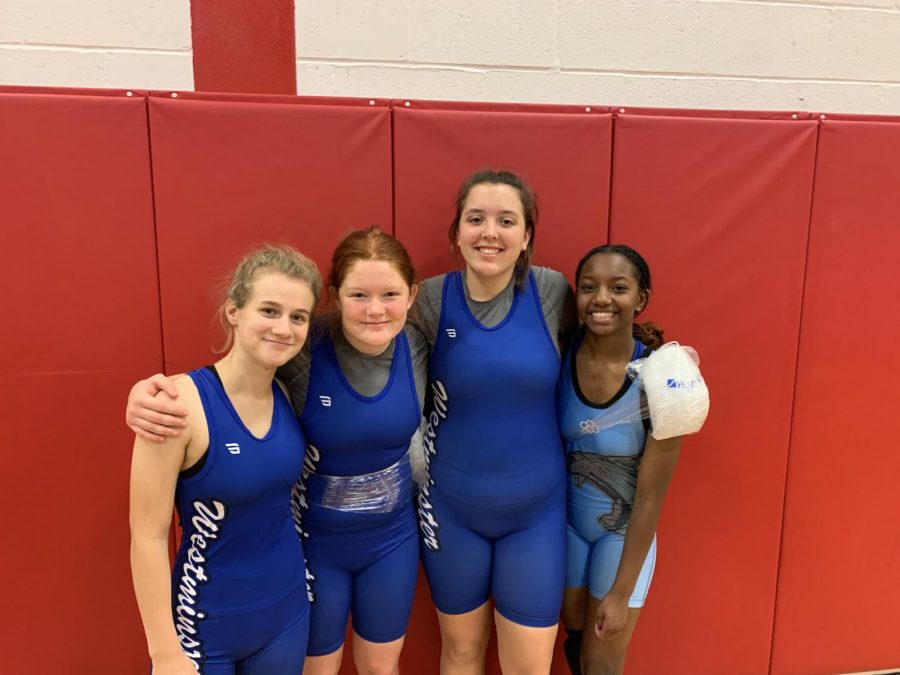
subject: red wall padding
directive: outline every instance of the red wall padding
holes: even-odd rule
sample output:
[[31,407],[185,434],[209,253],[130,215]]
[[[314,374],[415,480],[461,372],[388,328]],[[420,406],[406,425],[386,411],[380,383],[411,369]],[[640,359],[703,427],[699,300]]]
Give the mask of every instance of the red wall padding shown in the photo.
[[122,423],[123,396],[137,376],[161,369],[162,361],[145,98],[120,91],[95,95],[20,94],[0,91],[0,187],[4,221],[0,233],[0,285],[4,290],[3,348],[0,352],[0,405],[4,430],[0,500],[6,545],[0,563],[3,590],[2,671],[21,675],[123,673],[141,672],[147,662],[146,647],[131,589],[129,561],[128,482],[132,437]]
[[[253,246],[266,241],[291,243],[316,261],[324,277],[327,273],[332,252],[342,232],[376,223],[389,232],[393,231],[390,110],[387,101],[307,99],[289,97],[192,95],[175,99],[161,95],[151,98],[150,105],[164,331],[168,372],[178,372],[216,359],[209,346],[222,340],[218,325],[209,323],[219,299],[213,282],[230,272],[239,256]],[[416,638],[411,630],[406,658],[416,658],[416,649],[428,654],[436,634]],[[353,673],[352,661],[348,652],[342,672]]]
[[[584,107],[473,104],[405,101],[394,103],[394,181],[397,236],[408,246],[421,278],[450,270],[460,264],[450,256],[447,230],[454,211],[453,201],[461,181],[475,170],[487,166],[512,169],[522,175],[538,194],[541,210],[535,241],[535,262],[561,270],[571,277],[579,253],[606,241],[612,120],[604,107],[586,111]],[[413,631],[427,626],[430,645],[439,646],[439,636],[426,585],[421,578],[416,608],[403,657],[409,672],[438,673],[438,649],[421,649],[422,641]],[[490,651],[489,673],[500,673],[493,644]],[[561,653],[554,663],[553,674],[567,673]]]
[[394,104],[394,181],[397,236],[407,245],[423,278],[456,267],[459,263],[450,256],[447,230],[454,211],[455,194],[462,180],[477,169],[487,167],[512,169],[522,175],[537,193],[542,212],[535,236],[535,263],[556,268],[571,276],[577,254],[607,240],[612,118],[605,109],[568,106],[540,106],[472,104],[472,110],[465,110],[463,104],[451,105],[412,101]]
[[780,565],[772,672],[778,675],[858,671],[900,665],[900,454],[897,450],[900,423],[897,375],[900,371],[900,313],[897,308],[900,286],[897,265],[900,242],[897,158],[900,154],[900,123],[825,121],[821,126],[812,214],[786,502],[782,560]]
[[[0,352],[0,405],[7,433],[1,502],[12,552],[1,559],[8,619],[0,640],[4,672],[85,674],[144,671],[148,660],[128,571],[127,489],[130,437],[121,420],[125,393],[136,378],[163,369],[174,373],[213,359],[215,288],[241,252],[262,241],[288,241],[316,259],[324,273],[340,232],[373,223],[397,231],[425,277],[454,267],[445,237],[455,191],[462,177],[484,165],[513,168],[535,187],[542,205],[535,259],[571,275],[581,253],[607,240],[636,246],[650,261],[656,290],[647,313],[675,339],[698,348],[712,393],[712,414],[702,434],[688,440],[663,513],[656,578],[629,655],[628,673],[804,675],[900,665],[900,586],[898,459],[891,440],[899,432],[891,374],[900,371],[897,275],[891,272],[899,243],[896,156],[900,155],[900,125],[894,120],[810,120],[808,114],[627,109],[613,120],[607,108],[194,94],[0,88],[0,179],[5,224],[0,231],[0,278],[11,302]],[[431,600],[421,580],[400,670],[411,673],[437,673],[439,641]],[[559,653],[553,675],[567,672]],[[342,673],[354,672],[348,653]]]
[[610,242],[630,244],[647,256],[656,290],[645,315],[665,329],[666,337],[697,348],[711,393],[711,414],[701,434],[685,441],[680,464],[663,512],[655,579],[630,651],[628,672],[703,675],[766,673],[768,667],[797,344],[816,139],[816,122],[800,121],[633,116],[627,114],[615,120]]
[[199,366],[213,358],[210,347],[221,342],[221,332],[211,318],[219,301],[217,284],[232,270],[239,256],[255,245],[267,241],[291,243],[316,261],[325,276],[331,255],[341,232],[375,223],[390,231],[392,224],[390,112],[386,101],[357,101],[355,105],[306,105],[294,97],[247,97],[225,101],[196,95],[174,99],[160,95],[149,99],[163,320],[167,371],[172,373]]

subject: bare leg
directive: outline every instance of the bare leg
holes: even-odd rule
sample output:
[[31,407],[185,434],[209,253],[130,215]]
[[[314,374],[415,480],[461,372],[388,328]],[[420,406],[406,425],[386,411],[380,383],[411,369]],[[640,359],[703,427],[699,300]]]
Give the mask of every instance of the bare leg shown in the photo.
[[482,675],[485,671],[485,655],[490,633],[491,610],[488,602],[468,613],[451,615],[437,611],[442,639],[441,662],[440,670],[442,675]]
[[358,675],[399,675],[398,661],[404,642],[404,637],[385,643],[378,643],[367,641],[354,632],[352,654]]
[[495,612],[495,620],[497,632],[499,659],[502,672],[506,675],[546,675],[550,672],[558,625],[547,627],[530,627],[515,623]]
[[318,656],[307,656],[305,660],[303,672],[307,675],[337,675],[342,662],[343,646],[329,654]]

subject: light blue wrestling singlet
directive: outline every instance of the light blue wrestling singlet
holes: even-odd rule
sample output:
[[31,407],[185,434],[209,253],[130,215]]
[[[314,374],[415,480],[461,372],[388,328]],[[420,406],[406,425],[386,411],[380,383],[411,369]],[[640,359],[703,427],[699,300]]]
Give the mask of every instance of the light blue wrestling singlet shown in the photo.
[[[627,375],[619,391],[607,402],[599,404],[589,401],[578,386],[575,358],[585,336],[583,327],[575,335],[564,359],[560,377],[558,397],[560,429],[565,445],[568,469],[567,540],[567,587],[589,587],[592,596],[601,600],[612,588],[618,569],[635,495],[638,471],[648,431],[640,414],[640,389]],[[642,607],[652,578],[656,555],[656,542],[654,538],[629,601],[629,607]],[[605,421],[626,413],[632,421],[601,430]],[[631,361],[637,360],[649,352],[639,341],[635,341]]]

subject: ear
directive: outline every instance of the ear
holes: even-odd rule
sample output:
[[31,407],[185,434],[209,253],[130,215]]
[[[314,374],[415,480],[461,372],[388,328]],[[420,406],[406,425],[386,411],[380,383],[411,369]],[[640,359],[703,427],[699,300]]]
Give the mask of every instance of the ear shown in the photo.
[[410,295],[407,307],[407,311],[411,308],[414,303],[418,291],[418,287],[415,283],[410,286]]
[[639,298],[638,303],[636,307],[635,314],[636,315],[640,314],[645,308],[649,301],[650,295],[650,290],[642,290],[639,294]]
[[228,299],[225,304],[225,315],[229,325],[233,326],[237,326],[237,314],[239,309],[236,305],[232,299]]

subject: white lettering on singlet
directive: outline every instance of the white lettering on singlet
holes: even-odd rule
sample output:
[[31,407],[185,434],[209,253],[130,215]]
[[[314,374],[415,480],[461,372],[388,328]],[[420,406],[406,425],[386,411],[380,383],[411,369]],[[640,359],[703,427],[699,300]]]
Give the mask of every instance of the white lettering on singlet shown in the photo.
[[195,669],[199,672],[201,663],[204,658],[202,643],[198,636],[198,622],[206,618],[206,614],[198,608],[199,588],[209,581],[206,552],[210,543],[218,538],[221,524],[227,513],[225,504],[217,500],[212,500],[210,506],[199,500],[195,500],[192,505],[194,510],[189,522],[194,530],[190,537],[190,546],[186,552],[176,591],[175,622],[176,631],[182,648],[194,664]]
[[[309,533],[304,531],[302,523],[304,514],[308,509],[307,490],[306,484],[310,474],[315,473],[321,456],[320,452],[313,444],[308,444],[304,460],[303,469],[300,477],[296,482],[292,490],[291,501],[291,509],[296,531],[302,540],[309,537]],[[316,578],[309,569],[308,564],[305,560],[306,576],[306,587],[309,603],[315,602],[315,596],[314,583]]]
[[[440,380],[434,380],[432,384],[432,409],[428,416],[423,437],[423,443],[426,466],[430,473],[430,467],[432,458],[437,455],[436,439],[438,426],[449,416],[449,397],[445,387]],[[429,478],[420,489],[417,501],[418,505],[417,511],[423,544],[432,551],[440,551],[440,544],[438,533],[440,525],[434,514],[434,509],[431,499],[431,486],[435,483]]]

